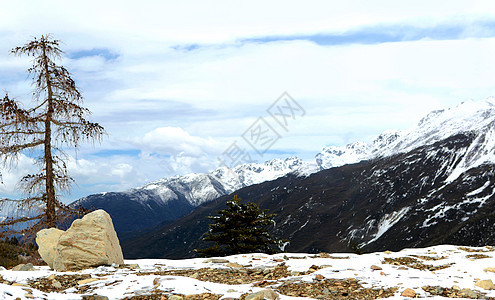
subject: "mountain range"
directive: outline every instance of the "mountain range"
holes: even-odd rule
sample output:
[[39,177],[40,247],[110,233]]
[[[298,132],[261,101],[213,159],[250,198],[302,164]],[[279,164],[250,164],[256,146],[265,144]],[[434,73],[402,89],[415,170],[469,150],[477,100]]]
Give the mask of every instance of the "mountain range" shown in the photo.
[[276,226],[270,230],[278,237],[290,240],[285,250],[310,252],[325,251],[350,251],[357,248],[369,251],[433,245],[440,242],[463,243],[474,245],[495,241],[489,229],[495,222],[490,209],[494,197],[493,182],[495,155],[495,99],[491,98],[484,101],[468,101],[449,109],[433,111],[408,130],[384,132],[369,143],[358,142],[342,147],[325,147],[315,158],[315,162],[308,163],[296,158],[278,159],[261,164],[241,165],[233,169],[220,168],[208,174],[193,174],[160,180],[126,192],[92,195],[78,201],[80,205],[106,209],[113,216],[116,229],[124,239],[132,238],[122,243],[126,257],[188,257],[194,255],[193,249],[204,246],[200,240],[208,225],[206,217],[225,207],[224,203],[233,192],[243,199],[252,201],[276,214]]
[[141,187],[122,192],[107,192],[88,196],[78,200],[70,205],[79,205],[88,208],[104,209],[112,216],[115,228],[121,240],[157,225],[171,222],[190,212],[199,205],[213,200],[247,186],[260,183],[278,178],[292,172],[299,174],[309,174],[317,170],[316,164],[307,163],[296,157],[284,159],[275,159],[262,163],[243,164],[231,169],[226,167],[221,167],[208,174],[197,173],[161,179],[147,184]]

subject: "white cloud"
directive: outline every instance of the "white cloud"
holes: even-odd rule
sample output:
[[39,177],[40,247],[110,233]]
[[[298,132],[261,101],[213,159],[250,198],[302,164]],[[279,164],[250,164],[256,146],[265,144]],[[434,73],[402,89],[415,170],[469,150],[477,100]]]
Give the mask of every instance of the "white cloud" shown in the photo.
[[1,179],[0,188],[0,198],[4,197],[9,198],[16,198],[22,195],[22,193],[19,189],[19,180],[24,176],[28,174],[34,174],[38,172],[38,171],[34,165],[34,160],[26,156],[21,154],[16,161],[12,161],[12,163],[0,168]]
[[[413,20],[421,23],[466,15],[475,15],[489,16],[495,9],[492,1],[465,1],[459,0],[449,1],[449,6],[443,3],[424,0],[394,2],[385,0],[364,1],[284,1],[280,0],[267,2],[259,0],[246,2],[229,0],[207,1],[168,1],[148,0],[136,2],[106,1],[89,0],[81,2],[49,0],[43,2],[32,0],[19,2],[3,1],[0,12],[0,27],[27,35],[37,35],[48,32],[63,32],[66,36],[76,33],[89,33],[100,40],[112,43],[123,48],[138,40],[152,41],[158,44],[162,41],[216,43],[241,37],[308,33],[343,30],[353,27],[379,23]],[[73,36],[70,43],[82,45],[86,40]],[[128,47],[131,52],[137,47]]]
[[[87,102],[98,120],[111,135],[101,146],[82,148],[78,165],[73,171],[81,190],[91,190],[86,186],[93,185],[91,191],[122,190],[165,176],[211,170],[217,166],[216,158],[235,140],[243,140],[239,137],[259,116],[268,117],[265,110],[286,89],[307,111],[306,116],[291,124],[289,132],[283,132],[283,138],[273,146],[273,150],[293,152],[309,160],[325,144],[339,144],[370,138],[384,129],[409,127],[430,110],[455,104],[468,98],[480,99],[489,96],[494,89],[490,79],[495,68],[495,62],[491,54],[495,47],[495,39],[474,39],[459,41],[422,41],[373,45],[321,46],[305,41],[280,42],[234,46],[223,49],[220,60],[214,47],[195,52],[177,53],[175,59],[154,62],[134,57],[124,58],[117,62],[99,62],[107,66],[75,70],[77,75],[82,77],[85,88],[90,90]],[[86,156],[100,149],[121,149],[130,146],[141,151],[141,157],[115,156],[103,159]],[[111,84],[95,89],[99,82],[104,80],[121,82],[123,86],[107,89]],[[133,73],[125,70],[138,70]]]
[[161,155],[166,155],[173,156],[180,155],[192,157],[199,157],[206,153],[215,153],[221,148],[220,145],[211,138],[204,138],[196,136],[192,136],[182,128],[176,127],[160,127],[162,128],[157,128],[147,133],[141,138],[136,139],[135,144],[148,155],[154,153]]
[[67,164],[69,173],[75,180],[76,184],[72,187],[70,195],[64,195],[64,201],[66,202],[80,198],[89,194],[110,191],[123,191],[162,177],[171,175],[165,171],[164,167],[158,159],[152,161],[148,159],[140,159],[136,157],[127,157],[115,155],[117,156],[91,158],[93,159],[76,159],[72,156]]
[[[178,55],[179,62],[156,62],[154,70],[149,62],[142,62],[148,65],[146,72],[133,74],[121,72],[121,76],[134,83],[125,85],[125,90],[113,90],[103,103],[115,103],[115,109],[135,110],[138,99],[153,99],[157,101],[149,109],[159,109],[161,100],[166,111],[168,104],[163,99],[172,99],[189,105],[189,109],[178,114],[153,117],[148,114],[148,120],[158,128],[175,121],[196,136],[233,137],[240,135],[285,89],[308,110],[305,128],[313,127],[313,133],[322,133],[326,126],[315,126],[314,117],[327,116],[330,122],[339,116],[347,117],[341,124],[353,124],[362,120],[382,126],[408,126],[423,114],[440,106],[452,105],[466,98],[485,98],[492,92],[491,73],[495,66],[491,53],[495,50],[493,38],[458,41],[423,41],[374,45],[353,45],[333,47],[324,47],[303,41],[283,42],[230,48],[223,50],[222,59],[215,59],[216,49]],[[406,117],[393,120],[381,118],[380,114],[400,114],[407,112]],[[144,119],[140,126],[146,126]],[[197,116],[197,120],[188,119]]]
[[[73,197],[96,191],[122,190],[165,176],[210,170],[216,166],[216,158],[259,117],[267,117],[266,109],[284,91],[288,91],[307,111],[306,116],[295,121],[272,150],[294,152],[309,160],[323,146],[370,138],[384,129],[409,127],[430,110],[453,105],[468,98],[480,99],[492,95],[494,90],[495,42],[494,38],[433,41],[429,40],[361,45],[322,46],[308,41],[281,41],[268,43],[240,42],[244,39],[277,35],[295,35],[342,32],[362,28],[408,24],[423,27],[449,22],[483,20],[493,14],[495,5],[490,1],[450,1],[449,5],[423,0],[395,2],[389,1],[228,1],[142,1],[134,3],[91,0],[80,2],[32,1],[4,1],[0,6],[0,89],[8,90],[10,95],[29,102],[31,86],[24,69],[30,65],[29,58],[13,58],[7,51],[40,34],[51,33],[64,41],[63,49],[69,52],[97,49],[106,49],[119,57],[109,60],[96,56],[64,60],[86,99],[85,105],[94,112],[94,119],[107,129],[109,136],[100,147],[83,146],[77,158],[72,159],[69,167],[78,184]],[[13,179],[30,168],[27,160],[9,174],[4,174],[5,187],[0,189],[0,196],[14,192]],[[141,152],[140,156],[114,155],[103,157],[93,154],[101,149],[117,150],[130,148]],[[180,47],[199,43],[199,48],[190,51]],[[469,28],[464,34],[481,29]]]

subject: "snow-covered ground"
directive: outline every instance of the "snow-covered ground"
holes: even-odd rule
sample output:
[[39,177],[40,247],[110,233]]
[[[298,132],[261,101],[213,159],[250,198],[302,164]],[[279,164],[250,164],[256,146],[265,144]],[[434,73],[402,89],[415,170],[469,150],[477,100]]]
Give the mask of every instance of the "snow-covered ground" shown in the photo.
[[[474,284],[481,280],[495,280],[495,247],[466,247],[441,245],[422,249],[408,249],[398,252],[384,252],[359,255],[355,254],[298,254],[283,253],[274,255],[256,254],[236,255],[214,260],[202,258],[179,260],[154,259],[146,260],[125,260],[126,266],[102,267],[75,272],[55,272],[45,266],[35,267],[35,271],[18,271],[6,270],[0,271],[0,299],[81,299],[83,295],[99,295],[114,299],[137,296],[154,295],[161,299],[181,299],[177,295],[201,294],[200,298],[187,299],[234,299],[266,289],[272,289],[278,293],[281,299],[314,299],[317,294],[319,299],[373,299],[362,296],[374,294],[384,296],[388,299],[408,299],[402,293],[407,289],[413,289],[418,298],[438,299],[480,297],[484,299],[495,299],[495,291],[482,288]],[[288,294],[307,295],[312,297],[295,297]],[[77,283],[86,278],[86,284]]]

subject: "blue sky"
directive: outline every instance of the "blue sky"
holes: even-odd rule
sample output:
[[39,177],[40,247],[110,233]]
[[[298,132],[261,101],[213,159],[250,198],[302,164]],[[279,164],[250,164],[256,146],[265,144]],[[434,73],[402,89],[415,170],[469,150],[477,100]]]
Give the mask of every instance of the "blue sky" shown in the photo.
[[[495,5],[490,1],[451,1],[447,4],[428,1],[287,1],[142,1],[126,4],[115,1],[88,1],[73,3],[50,0],[49,1],[3,1],[0,8],[0,88],[29,105],[31,87],[25,71],[30,65],[29,59],[10,56],[9,50],[24,43],[34,36],[50,33],[62,41],[66,54],[61,63],[69,69],[85,97],[85,105],[93,111],[92,119],[105,127],[109,135],[100,145],[84,145],[77,154],[73,154],[68,166],[78,185],[64,198],[67,202],[88,194],[106,191],[122,191],[164,177],[212,170],[219,166],[218,158],[235,142],[245,150],[250,150],[255,161],[295,155],[310,161],[325,145],[341,145],[356,141],[368,141],[386,129],[404,129],[410,127],[431,110],[453,106],[468,99],[481,100],[495,94]],[[262,156],[251,149],[242,136],[260,117],[269,121],[280,136]],[[286,91],[305,111],[304,116],[296,116],[285,130],[271,118],[267,110]],[[19,176],[32,169],[30,157],[23,157],[16,168],[4,171],[4,184],[0,186],[0,196],[15,196],[15,183]]]
[[[474,38],[487,38],[495,36],[495,18],[486,17],[476,20],[448,20],[433,24],[422,25],[413,23],[393,24],[380,24],[357,28],[352,28],[342,32],[309,34],[303,35],[268,36],[251,38],[243,40],[243,42],[257,42],[261,43],[281,41],[302,40],[307,40],[322,46],[356,44],[375,44],[397,42],[415,41],[428,39],[433,40],[458,40]],[[199,45],[192,45],[187,49],[197,49]]]

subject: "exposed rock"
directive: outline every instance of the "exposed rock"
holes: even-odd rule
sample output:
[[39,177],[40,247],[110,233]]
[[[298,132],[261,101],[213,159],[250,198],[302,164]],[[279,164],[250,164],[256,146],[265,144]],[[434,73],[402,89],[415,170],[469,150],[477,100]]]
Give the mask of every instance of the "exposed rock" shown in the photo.
[[130,268],[133,269],[140,269],[140,268],[139,264],[131,264],[127,266]]
[[370,268],[373,270],[382,270],[382,268],[378,266],[374,265],[373,264]]
[[52,282],[52,286],[56,289],[60,289],[62,288],[62,284],[58,281],[57,280],[53,280]]
[[428,293],[433,296],[444,296],[448,295],[449,298],[460,298],[481,299],[485,299],[483,293],[466,288],[460,289],[460,286],[454,286],[451,288],[447,288],[439,286],[423,286],[422,289]]
[[469,258],[471,260],[482,259],[487,258],[491,258],[491,256],[483,254],[469,254],[471,255],[466,255],[466,258]]
[[20,264],[12,268],[13,271],[35,271],[35,270],[32,263],[27,263],[29,264]]
[[260,291],[246,296],[245,300],[261,300],[265,299],[272,300],[276,300],[280,299],[279,295],[277,293],[270,289],[267,289]]
[[[254,286],[263,287],[269,284],[269,280],[278,280],[282,278],[288,277],[292,274],[287,269],[287,265],[281,264],[274,267],[266,268],[245,268],[239,269],[231,268],[233,269],[215,268],[206,268],[187,270],[179,269],[160,271],[147,272],[143,271],[136,274],[143,276],[151,274],[160,275],[185,276],[202,281],[206,281],[218,283],[237,284],[242,284],[253,283]],[[298,273],[298,274],[305,275],[310,274],[307,272]],[[265,272],[266,269],[270,270],[266,275]]]
[[78,285],[82,285],[96,281],[100,280],[96,278],[87,278],[89,279],[85,279],[78,281]]
[[484,271],[485,272],[491,272],[495,273],[495,268],[493,267],[487,267],[489,268],[485,268]]
[[409,288],[406,288],[401,294],[401,296],[406,297],[410,297],[412,298],[416,296],[416,292],[413,290]]
[[203,263],[228,263],[230,262],[226,259],[210,258],[205,260],[204,259]]
[[109,298],[105,296],[97,295],[83,295],[82,298],[84,300],[108,300]]
[[326,278],[324,276],[320,274],[316,274],[315,277],[316,280],[323,280]]
[[55,259],[56,251],[58,243],[60,237],[65,231],[55,228],[50,228],[48,229],[44,229],[40,231],[36,234],[36,242],[39,248],[38,251],[42,259],[53,269],[53,263]]
[[330,254],[325,252],[322,252],[318,254],[318,257],[323,258],[331,258],[331,255]]
[[381,298],[387,298],[393,296],[398,289],[395,287],[387,289],[366,288],[361,285],[357,279],[353,278],[349,278],[345,279],[327,279],[322,281],[302,282],[295,283],[288,280],[284,280],[283,283],[276,288],[279,294],[294,297],[307,297],[326,300],[331,299],[356,299],[369,300]]
[[399,266],[401,265],[408,266],[408,267],[420,270],[424,270],[435,271],[447,268],[454,264],[452,263],[442,265],[438,265],[434,266],[435,265],[424,264],[417,259],[413,257],[407,257],[389,258],[385,257],[383,262],[382,263],[395,265]]
[[245,299],[246,300],[263,300],[264,298],[264,294],[263,296],[262,292],[256,292],[258,293],[253,293],[246,296]]
[[12,286],[29,287],[27,288],[31,287],[23,283],[14,282],[13,284],[12,282]]
[[[37,242],[41,251],[40,254],[45,261],[49,266],[57,271],[63,271],[78,270],[102,265],[123,264],[124,262],[121,248],[110,217],[104,210],[97,210],[88,214],[81,219],[75,220],[67,231],[61,231],[50,229],[41,230],[37,235]],[[55,247],[55,252],[53,248],[58,235],[58,240]]]
[[475,299],[479,298],[480,295],[474,291],[470,289],[465,288],[460,291],[460,294],[461,296],[470,298]]
[[476,286],[482,288],[486,290],[491,290],[495,289],[495,286],[491,279],[487,279],[489,280],[481,280],[476,282],[475,285]]
[[48,293],[53,292],[60,292],[61,290],[65,290],[69,288],[79,288],[78,281],[90,278],[90,274],[85,274],[57,275],[53,274],[47,277],[41,277],[33,279],[28,279],[28,285],[32,288]]
[[243,268],[243,265],[236,263],[229,263],[225,266],[238,269],[240,268]]

